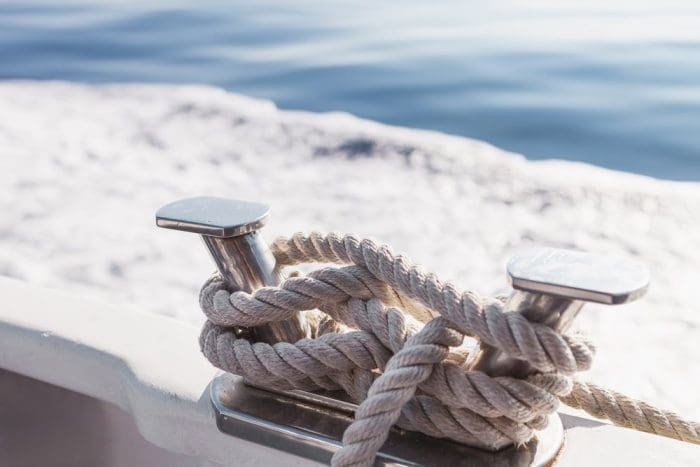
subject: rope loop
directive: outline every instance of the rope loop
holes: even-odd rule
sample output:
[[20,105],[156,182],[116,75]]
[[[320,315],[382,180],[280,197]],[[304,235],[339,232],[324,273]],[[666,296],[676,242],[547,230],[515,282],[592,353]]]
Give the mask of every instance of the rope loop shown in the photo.
[[[255,385],[282,389],[323,390],[343,390],[359,404],[354,421],[343,435],[343,447],[333,456],[333,465],[371,465],[393,425],[479,447],[497,448],[527,442],[536,431],[545,427],[548,415],[556,411],[560,400],[597,416],[608,418],[617,424],[700,444],[700,425],[625,396],[572,379],[573,374],[590,368],[595,348],[582,338],[561,334],[544,325],[528,321],[522,314],[505,311],[503,300],[484,298],[471,291],[461,292],[451,284],[443,282],[384,245],[350,235],[312,233],[277,239],[271,247],[279,268],[308,263],[335,265],[319,268],[306,275],[295,274],[277,287],[264,287],[251,293],[229,291],[219,276],[212,276],[200,290],[200,305],[207,318],[199,343],[203,353],[214,366],[235,374]],[[463,343],[466,336],[497,348],[513,358],[527,361],[536,371],[525,378],[495,377],[465,367],[469,349]],[[249,341],[239,330],[287,319],[301,311],[313,325],[313,335],[297,342],[269,344]]]

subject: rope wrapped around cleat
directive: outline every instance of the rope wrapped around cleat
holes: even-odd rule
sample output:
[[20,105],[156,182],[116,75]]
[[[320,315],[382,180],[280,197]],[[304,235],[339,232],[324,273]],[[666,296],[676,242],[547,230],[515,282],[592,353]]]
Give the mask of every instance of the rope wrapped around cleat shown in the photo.
[[[353,422],[343,435],[343,447],[333,456],[333,465],[371,465],[393,425],[479,447],[495,448],[527,442],[557,408],[559,401],[619,425],[700,444],[700,425],[604,388],[575,380],[572,375],[590,368],[595,348],[583,338],[561,334],[542,324],[531,322],[519,313],[507,313],[502,300],[481,297],[473,292],[460,292],[451,284],[442,282],[433,274],[427,274],[403,256],[394,254],[389,247],[348,235],[314,233],[278,239],[271,246],[279,268],[306,263],[335,264],[342,266],[320,268],[304,276],[296,274],[277,287],[264,287],[251,293],[228,291],[220,276],[212,276],[201,289],[200,304],[207,318],[200,340],[202,352],[214,366],[240,376],[256,386],[312,391],[343,390],[359,405]],[[467,352],[463,344],[465,336],[487,343],[510,356],[529,362],[536,372],[523,379],[491,376],[465,367]],[[272,345],[248,340],[238,330],[287,319],[301,311],[313,325],[313,336],[293,343],[283,342]]]

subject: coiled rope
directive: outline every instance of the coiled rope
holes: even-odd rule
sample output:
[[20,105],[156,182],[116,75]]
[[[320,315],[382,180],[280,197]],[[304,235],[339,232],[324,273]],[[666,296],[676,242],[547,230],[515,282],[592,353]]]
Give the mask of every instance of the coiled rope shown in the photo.
[[[475,446],[497,448],[514,443],[524,443],[546,425],[547,416],[557,409],[559,401],[625,427],[700,444],[700,424],[601,387],[573,379],[573,374],[590,368],[595,348],[583,338],[560,334],[545,325],[531,322],[519,313],[505,313],[503,300],[483,298],[470,291],[460,292],[451,284],[442,282],[433,274],[427,274],[403,256],[394,254],[389,247],[348,235],[314,233],[278,239],[271,246],[279,268],[304,263],[340,264],[344,266],[320,268],[305,276],[295,275],[277,287],[265,287],[250,293],[228,291],[220,276],[211,277],[200,292],[200,305],[208,319],[200,337],[201,350],[214,366],[241,376],[254,385],[283,389],[322,390],[343,390],[359,404],[354,421],[343,434],[343,447],[333,456],[332,465],[371,465],[393,425]],[[523,379],[489,376],[482,372],[464,369],[466,353],[461,345],[465,336],[476,338],[516,358],[528,361],[537,371]],[[301,311],[313,325],[313,336],[293,343],[283,342],[272,345],[246,340],[238,330],[287,319]]]

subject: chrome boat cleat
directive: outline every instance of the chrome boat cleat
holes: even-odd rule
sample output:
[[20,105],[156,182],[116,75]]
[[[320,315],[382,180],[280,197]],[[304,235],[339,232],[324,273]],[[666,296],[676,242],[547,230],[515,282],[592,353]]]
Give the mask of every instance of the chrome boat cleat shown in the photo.
[[[210,391],[218,428],[225,433],[315,461],[327,462],[341,446],[342,434],[352,421],[356,405],[324,395],[300,391],[279,391],[247,386],[239,376],[221,374],[211,382]],[[529,320],[545,324],[561,332],[567,329],[585,302],[612,304],[626,303],[640,297],[648,287],[649,275],[644,267],[636,263],[572,251],[541,248],[514,257],[508,264],[507,271],[514,290],[506,305],[508,312],[523,313]],[[263,204],[209,197],[188,198],[160,208],[156,216],[158,227],[200,233],[222,276],[231,289],[251,292],[261,286],[278,285],[282,279],[275,267],[275,261],[258,230],[265,224],[269,208]],[[552,415],[545,429],[524,446],[499,446],[494,450],[482,449],[395,428],[377,456],[377,463],[384,465],[550,465],[560,453],[564,442],[564,428],[558,415]],[[480,370],[492,376],[526,376],[533,370],[527,362],[510,357],[487,345],[481,345],[470,357],[466,364],[468,369]],[[284,341],[292,342],[310,335],[302,317],[298,315],[288,321],[255,328],[255,337],[269,343]]]

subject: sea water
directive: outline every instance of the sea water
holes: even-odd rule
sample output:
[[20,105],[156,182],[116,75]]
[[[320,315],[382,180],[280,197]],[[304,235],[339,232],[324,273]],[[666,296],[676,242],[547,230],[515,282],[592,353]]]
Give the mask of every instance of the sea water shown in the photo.
[[288,1],[109,2],[87,0],[52,2],[30,0],[0,2],[0,78],[116,82],[178,82],[214,84],[239,93],[272,99],[279,107],[323,111],[343,111],[388,123],[437,130],[484,140],[532,159],[560,158],[583,161],[606,167],[670,179],[700,180],[700,3],[690,1],[576,2],[560,1],[422,2],[354,1],[332,2]]

